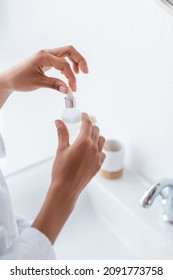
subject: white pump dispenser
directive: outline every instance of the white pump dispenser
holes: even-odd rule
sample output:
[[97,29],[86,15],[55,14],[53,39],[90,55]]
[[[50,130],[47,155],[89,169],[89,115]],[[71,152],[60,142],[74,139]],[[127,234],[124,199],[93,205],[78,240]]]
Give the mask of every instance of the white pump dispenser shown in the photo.
[[68,88],[68,93],[65,98],[65,108],[62,113],[62,119],[66,124],[68,128],[69,132],[70,140],[70,144],[72,144],[75,140],[77,136],[79,133],[81,125],[81,112],[76,106],[76,100],[73,94],[71,87]]

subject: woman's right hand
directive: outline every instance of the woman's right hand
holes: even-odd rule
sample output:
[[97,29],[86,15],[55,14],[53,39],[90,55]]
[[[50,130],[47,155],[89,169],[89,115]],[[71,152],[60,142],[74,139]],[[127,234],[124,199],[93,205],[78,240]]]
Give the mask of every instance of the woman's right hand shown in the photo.
[[99,129],[97,126],[93,125],[89,117],[86,113],[82,113],[82,123],[81,130],[77,139],[72,145],[69,145],[69,134],[66,126],[60,119],[55,122],[57,129],[59,143],[52,171],[52,178],[51,185],[44,204],[33,225],[45,234],[53,243],[74,207],[76,201],[80,193],[93,177],[100,169],[105,158],[105,155],[102,151],[105,140],[103,136],[100,136]]
[[105,155],[102,151],[105,140],[104,137],[99,135],[99,128],[93,124],[89,117],[86,113],[82,113],[82,123],[81,130],[78,137],[75,142],[71,145],[69,145],[69,134],[66,125],[60,120],[55,121],[58,133],[59,143],[56,156],[53,167],[52,174],[52,187],[59,188],[66,193],[68,197],[75,200],[78,196],[81,191],[88,183],[92,178],[99,170],[105,158]]
[[[1,108],[13,91],[27,92],[36,90],[40,88],[51,88],[55,90],[63,93],[67,93],[68,89],[68,84],[75,92],[77,88],[75,74],[77,74],[81,71],[86,74],[88,73],[88,68],[87,63],[84,57],[72,46],[67,46],[58,48],[42,50],[38,52],[31,57],[2,73],[0,73],[0,108]],[[65,76],[69,83],[67,83],[62,80],[55,77],[50,77],[46,75],[46,72],[52,68],[55,68],[57,71],[57,75],[59,71]],[[70,60],[73,66],[73,71],[68,61]]]

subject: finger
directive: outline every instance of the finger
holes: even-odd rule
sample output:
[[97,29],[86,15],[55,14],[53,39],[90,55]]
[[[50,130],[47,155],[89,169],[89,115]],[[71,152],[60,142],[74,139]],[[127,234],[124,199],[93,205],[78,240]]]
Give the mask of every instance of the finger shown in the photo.
[[72,58],[68,57],[69,59],[73,64],[73,70],[77,75],[79,72],[79,67],[78,63],[75,62]]
[[60,120],[56,120],[55,123],[57,129],[58,137],[58,149],[63,150],[67,148],[68,146],[69,148],[69,133],[67,128],[65,124]]
[[105,142],[105,138],[103,136],[99,136],[98,144],[98,148],[99,152],[101,152],[103,148]]
[[105,153],[102,152],[100,156],[100,168],[103,163],[106,157]]
[[73,63],[73,61],[77,63],[81,71],[86,74],[89,72],[86,60],[85,59],[73,46],[67,46],[59,48],[48,50],[51,54],[52,54],[59,57],[68,57]]
[[99,134],[100,130],[98,126],[94,125],[92,129],[92,133],[91,137],[94,142],[97,143],[99,138]]
[[60,91],[62,93],[67,93],[68,89],[68,87],[62,80],[55,78],[48,77],[46,76],[42,76],[41,81],[41,87],[49,88],[53,88],[52,89]]
[[85,137],[88,136],[90,137],[92,132],[92,123],[88,115],[89,114],[83,113],[82,114],[82,123],[80,133],[80,135],[84,135]]
[[76,79],[74,74],[69,64],[66,60],[58,58],[55,56],[51,55],[51,60],[52,66],[56,69],[61,71],[65,76],[68,80],[68,82],[73,91],[76,91]]
[[79,65],[75,62],[73,62],[73,69],[76,74],[80,73],[79,72]]
[[[40,71],[41,76],[45,78],[44,72],[48,69],[52,68],[53,67],[58,70],[59,70],[65,75],[68,80],[69,85],[70,85],[74,92],[75,90],[76,92],[76,79],[73,72],[70,67],[70,66],[64,58],[58,58],[55,56],[51,54],[46,50],[42,50],[37,53],[36,52],[36,57],[38,65],[39,73]],[[44,81],[42,78],[42,82],[44,83]]]

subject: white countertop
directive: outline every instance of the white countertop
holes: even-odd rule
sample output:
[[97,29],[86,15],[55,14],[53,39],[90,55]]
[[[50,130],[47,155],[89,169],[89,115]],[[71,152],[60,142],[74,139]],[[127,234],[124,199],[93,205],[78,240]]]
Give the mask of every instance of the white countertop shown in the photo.
[[[105,179],[98,174],[89,184],[81,195],[73,212],[64,227],[55,244],[55,248],[58,259],[156,259],[173,259],[173,227],[161,221],[162,207],[158,199],[153,204],[149,209],[144,209],[139,205],[139,201],[146,188],[149,186],[148,182],[139,176],[126,169],[122,178],[114,180],[109,180]],[[36,216],[42,204],[50,183],[50,179],[52,160],[47,160],[7,177],[7,181],[12,199],[14,209],[31,220]]]

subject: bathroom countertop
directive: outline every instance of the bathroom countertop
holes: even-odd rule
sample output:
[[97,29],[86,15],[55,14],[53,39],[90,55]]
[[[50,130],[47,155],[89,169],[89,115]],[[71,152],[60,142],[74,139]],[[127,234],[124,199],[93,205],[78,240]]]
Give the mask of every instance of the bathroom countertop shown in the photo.
[[147,209],[142,208],[139,203],[140,199],[144,192],[150,185],[150,183],[142,177],[129,170],[125,170],[124,174],[121,178],[112,180],[105,179],[99,174],[93,179],[94,183],[94,187],[89,185],[88,190],[89,194],[94,206],[95,210],[108,226],[129,246],[139,255],[139,259],[173,259],[173,241],[172,243],[173,226],[162,221],[161,217],[163,209],[159,199],[156,199],[152,206]]
[[[58,259],[141,259],[173,259],[173,244],[172,239],[173,227],[161,221],[161,215],[163,210],[158,198],[149,209],[143,209],[139,204],[139,200],[150,183],[130,170],[125,170],[121,178],[113,180],[108,180],[102,177],[98,174],[93,179],[79,197],[78,201],[74,210],[61,232],[55,244],[55,249]],[[43,202],[49,186],[52,163],[52,159],[49,159],[11,175],[6,177],[15,211],[25,216],[30,220],[33,220],[40,208]]]

